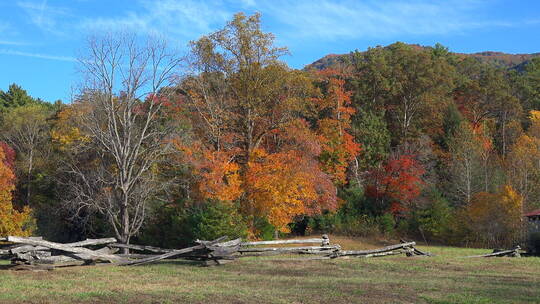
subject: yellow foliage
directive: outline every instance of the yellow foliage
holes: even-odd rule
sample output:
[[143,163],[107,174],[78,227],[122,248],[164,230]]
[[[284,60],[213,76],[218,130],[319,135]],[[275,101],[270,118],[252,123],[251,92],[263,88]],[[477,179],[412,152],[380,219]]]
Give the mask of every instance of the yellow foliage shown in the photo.
[[52,140],[60,146],[60,149],[65,149],[69,146],[75,143],[80,142],[87,142],[91,139],[89,137],[81,132],[80,128],[77,127],[78,123],[77,122],[87,110],[87,107],[80,104],[75,104],[67,107],[63,110],[58,113],[57,123],[51,133]]
[[514,145],[510,154],[510,158],[512,161],[517,163],[520,168],[527,169],[535,168],[539,162],[540,158],[540,139],[531,136],[525,135],[521,135],[518,139]]
[[527,204],[533,202],[537,196],[538,187],[540,186],[540,138],[527,135],[521,135],[512,147],[511,151],[508,155],[507,161],[509,166],[508,175],[510,183],[515,187],[524,198],[524,199]]
[[540,111],[536,110],[531,110],[530,113],[530,118],[531,122],[536,123],[540,123]]
[[529,120],[530,118],[531,126],[529,127],[529,131],[528,133],[532,136],[538,138],[540,138],[540,111],[535,110],[531,110],[530,113]]
[[503,185],[497,193],[493,194],[484,192],[477,193],[473,198],[470,205],[466,208],[470,221],[469,223],[472,229],[476,234],[478,239],[482,239],[490,245],[495,246],[507,246],[512,244],[519,236],[521,225],[521,219],[523,203],[523,197],[508,185]]
[[287,224],[291,222],[295,216],[306,213],[309,203],[314,201],[318,198],[318,194],[310,176],[309,171],[301,170],[302,164],[302,160],[296,152],[292,151],[280,153],[268,154],[263,149],[256,149],[252,155],[247,175],[246,186],[248,190],[248,201],[251,205],[246,207],[253,210],[256,214],[266,216],[269,222],[282,232],[289,232]]
[[14,182],[13,184],[14,176],[12,170],[4,163],[5,159],[5,155],[3,150],[0,146],[0,236],[12,235],[27,236],[31,234],[31,230],[24,226],[31,221],[31,210],[26,206],[22,211],[18,211],[13,208],[12,201],[12,192],[14,189]]

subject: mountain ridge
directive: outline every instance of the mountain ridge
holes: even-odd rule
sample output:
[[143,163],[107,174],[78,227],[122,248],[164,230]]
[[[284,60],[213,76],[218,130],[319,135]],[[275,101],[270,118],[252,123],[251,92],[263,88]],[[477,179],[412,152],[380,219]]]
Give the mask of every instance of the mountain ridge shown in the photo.
[[[471,57],[485,63],[490,63],[503,68],[520,70],[533,58],[540,57],[540,52],[534,53],[521,53],[515,54],[496,51],[480,51],[482,52],[469,53],[449,52],[452,54],[461,58]],[[320,70],[334,66],[340,63],[346,63],[348,59],[354,51],[349,52],[351,53],[343,54],[337,54],[333,53],[326,55],[315,61],[305,66],[303,70]],[[432,46],[424,46],[417,44],[406,44],[412,47],[422,50],[427,49],[432,49]],[[360,53],[367,52],[362,50]],[[387,45],[382,48],[388,47]]]

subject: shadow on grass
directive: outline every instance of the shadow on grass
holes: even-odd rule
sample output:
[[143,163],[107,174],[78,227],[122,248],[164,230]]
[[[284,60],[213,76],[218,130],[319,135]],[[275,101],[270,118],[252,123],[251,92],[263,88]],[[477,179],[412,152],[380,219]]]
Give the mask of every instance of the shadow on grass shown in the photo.
[[204,266],[204,263],[200,261],[194,260],[190,260],[177,259],[173,260],[162,260],[160,261],[147,264],[138,265],[130,266],[131,267],[147,267],[165,265],[171,265],[192,266]]

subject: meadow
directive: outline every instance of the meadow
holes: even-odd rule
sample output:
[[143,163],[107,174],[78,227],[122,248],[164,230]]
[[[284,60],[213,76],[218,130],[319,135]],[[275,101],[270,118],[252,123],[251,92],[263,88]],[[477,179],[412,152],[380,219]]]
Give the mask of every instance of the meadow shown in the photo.
[[[434,246],[417,246],[438,256],[410,258],[403,256],[300,261],[291,256],[257,257],[241,259],[229,264],[216,267],[202,267],[193,261],[169,260],[155,264],[127,267],[93,266],[57,269],[53,271],[36,272],[0,270],[0,303],[335,303],[540,303],[540,257],[512,258],[464,258],[463,256],[486,253],[490,250]],[[332,236],[333,242],[341,244],[345,249],[370,249],[385,243]]]

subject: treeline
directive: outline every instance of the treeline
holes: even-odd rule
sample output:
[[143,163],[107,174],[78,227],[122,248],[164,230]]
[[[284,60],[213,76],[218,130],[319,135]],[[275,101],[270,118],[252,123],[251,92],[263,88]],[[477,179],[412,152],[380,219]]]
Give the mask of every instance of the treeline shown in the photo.
[[510,70],[451,54],[445,47],[419,48],[400,43],[352,53],[349,61],[321,70],[300,71],[289,68],[281,59],[289,51],[274,45],[274,35],[261,31],[260,16],[237,14],[224,28],[190,43],[190,56],[182,57],[160,41],[113,35],[90,39],[86,55],[81,57],[82,85],[78,95],[70,104],[47,103],[29,96],[16,84],[0,94],[0,235],[37,233],[53,240],[66,241],[111,234],[126,243],[133,239],[158,246],[179,246],[197,238],[210,239],[226,234],[232,237],[272,238],[280,234],[322,231],[362,236],[399,235],[458,245],[506,246],[523,240],[523,212],[540,207],[540,59],[533,59],[521,70]]

